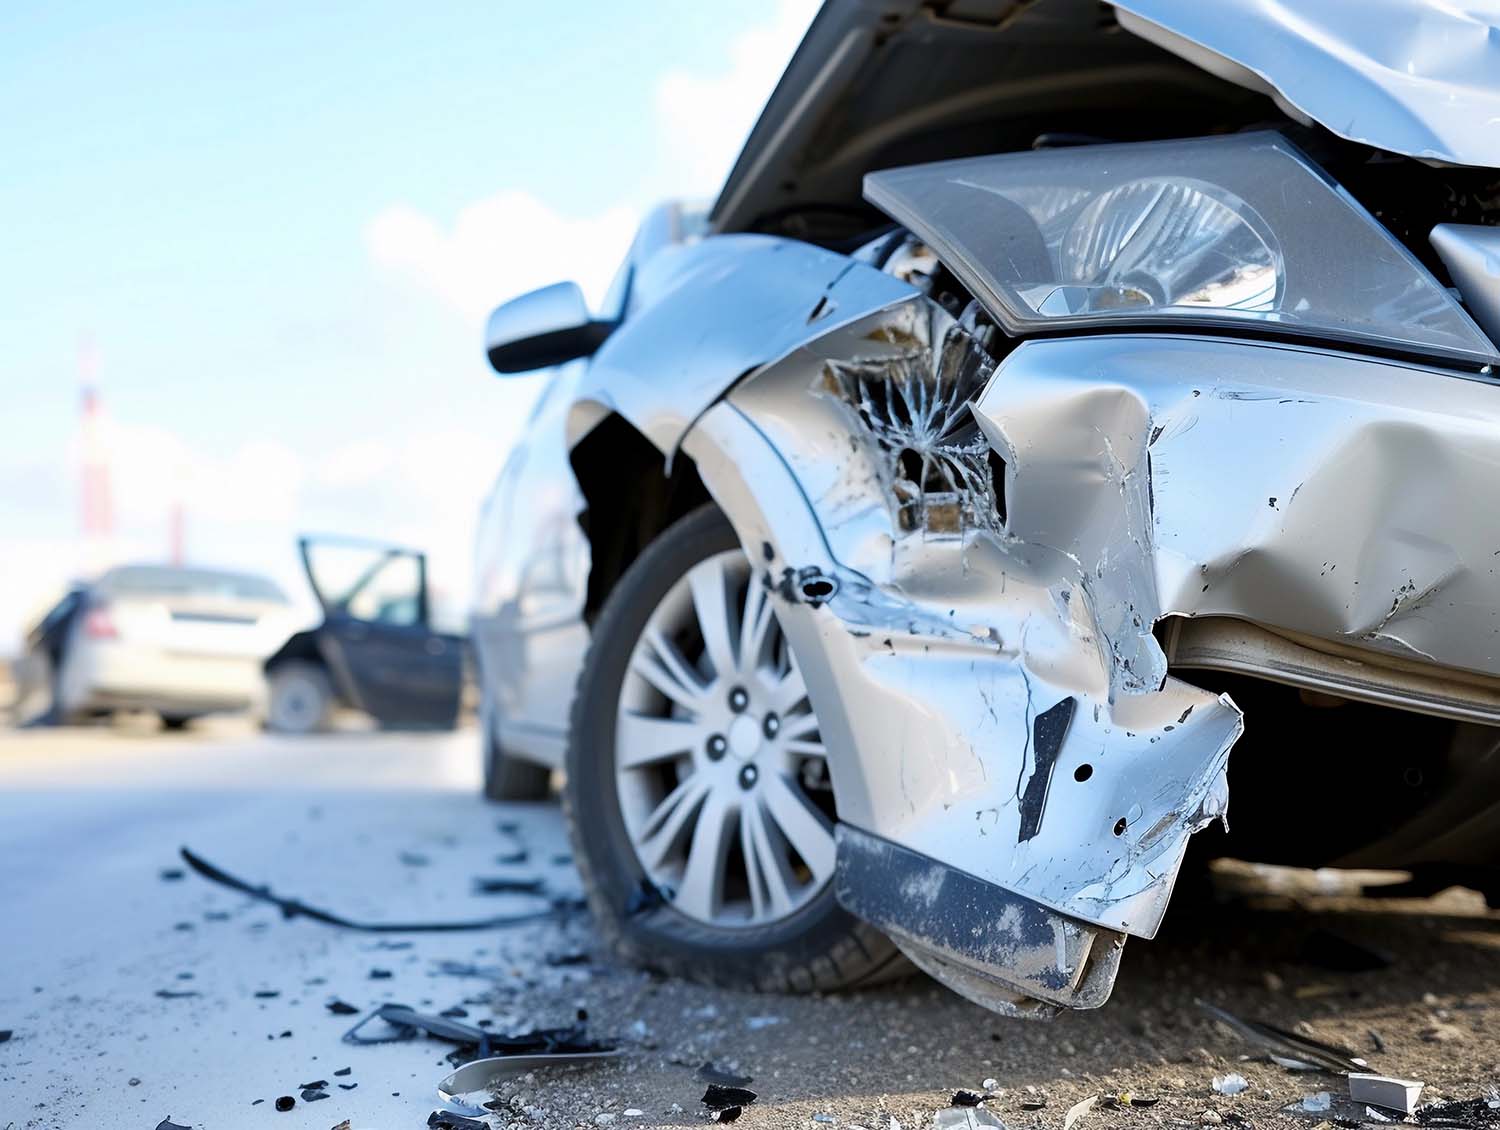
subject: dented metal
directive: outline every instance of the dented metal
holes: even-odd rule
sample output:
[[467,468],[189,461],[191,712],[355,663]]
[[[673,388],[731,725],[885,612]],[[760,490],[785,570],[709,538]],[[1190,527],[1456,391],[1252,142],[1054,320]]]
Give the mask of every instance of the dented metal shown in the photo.
[[[1359,204],[1281,132],[1236,133],[1232,117],[1220,137],[1014,152],[872,173],[869,196],[904,228],[850,256],[790,239],[740,233],[671,244],[635,264],[619,324],[588,364],[565,369],[534,425],[556,451],[512,477],[563,476],[570,490],[493,512],[486,540],[497,545],[518,529],[535,543],[585,503],[559,459],[606,419],[626,420],[671,466],[680,451],[734,527],[760,589],[770,594],[812,706],[838,813],[834,893],[846,908],[888,933],[925,971],[990,1008],[1020,1016],[1099,1006],[1109,997],[1125,938],[1156,933],[1191,835],[1228,814],[1227,760],[1244,726],[1234,701],[1176,676],[1184,670],[1228,671],[1298,687],[1325,700],[1350,699],[1472,723],[1500,724],[1500,538],[1484,507],[1500,463],[1500,304],[1492,227],[1454,223],[1403,231]],[[1122,25],[1219,76],[1272,95],[1293,119],[1431,161],[1500,165],[1494,128],[1493,15],[1381,4],[1420,33],[1409,43],[1376,21],[1357,29],[1339,4],[1314,4],[1298,22],[1272,0],[1233,0],[1234,21],[1213,5],[1116,0]],[[550,543],[565,565],[525,582],[526,548],[505,553],[481,650],[512,667],[487,698],[504,744],[553,761],[566,735],[566,694],[584,637],[590,546],[574,527]],[[1060,11],[1094,42],[1096,7],[1042,2],[1027,17]],[[1099,32],[1100,59],[1152,54],[1140,40]],[[1429,229],[1456,293],[1411,252]],[[611,520],[590,513],[589,537]]]
[[[900,444],[921,445],[931,430],[880,419],[851,428],[849,401],[829,394],[829,374],[854,362],[866,383],[883,373],[900,399],[954,379],[944,366],[973,355],[953,345],[958,324],[934,302],[919,298],[818,339],[743,383],[689,435],[686,448],[748,545],[766,547],[768,584],[783,570],[835,580],[815,606],[794,597],[782,615],[819,715],[842,820],[1077,919],[1115,931],[1150,936],[1158,926],[1189,834],[1225,811],[1227,751],[1240,730],[1239,713],[1228,700],[1164,677],[1164,660],[1119,627],[1132,613],[1075,560],[1044,541],[1019,538],[996,520],[911,525],[910,479],[897,478]],[[964,513],[994,496],[987,486],[958,507]]]

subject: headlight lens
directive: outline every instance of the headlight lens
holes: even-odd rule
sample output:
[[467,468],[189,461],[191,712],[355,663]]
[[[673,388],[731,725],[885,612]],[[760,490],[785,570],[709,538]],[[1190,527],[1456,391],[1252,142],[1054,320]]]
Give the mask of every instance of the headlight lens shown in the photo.
[[1223,137],[1008,154],[885,171],[866,178],[866,196],[931,245],[1012,334],[1071,325],[1206,323],[1244,327],[1259,323],[1283,333],[1375,344],[1487,365],[1500,357],[1456,301],[1404,247],[1279,134],[1266,132]]

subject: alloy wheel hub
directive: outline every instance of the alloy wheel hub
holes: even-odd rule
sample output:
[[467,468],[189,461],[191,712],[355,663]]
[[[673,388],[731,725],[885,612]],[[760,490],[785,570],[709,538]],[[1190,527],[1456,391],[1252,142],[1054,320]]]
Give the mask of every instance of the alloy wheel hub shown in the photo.
[[782,635],[765,588],[753,580],[746,557],[734,549],[700,562],[666,594],[653,612],[630,659],[616,715],[615,776],[622,817],[641,869],[679,913],[719,927],[763,926],[791,915],[826,887],[833,873],[832,797],[826,787],[809,788],[809,781],[826,782],[826,755],[801,675]]

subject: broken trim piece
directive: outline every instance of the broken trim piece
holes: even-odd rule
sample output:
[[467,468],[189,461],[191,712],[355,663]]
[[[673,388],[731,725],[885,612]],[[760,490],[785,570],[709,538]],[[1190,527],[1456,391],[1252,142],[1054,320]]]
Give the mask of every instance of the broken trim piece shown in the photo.
[[301,917],[332,926],[356,931],[378,933],[449,932],[501,928],[562,917],[583,905],[576,900],[554,899],[551,908],[547,910],[466,920],[406,923],[374,923],[355,921],[329,911],[305,904],[296,899],[273,894],[267,885],[257,886],[230,874],[195,854],[185,846],[179,849],[181,857],[193,871],[206,879],[277,907],[286,919]]
[[1108,1001],[1126,937],[1058,914],[1033,901],[866,832],[842,824],[837,827],[836,897],[842,906],[887,933],[916,964],[979,1005],[1016,1017],[1048,1018],[1061,1008],[1096,1008]]

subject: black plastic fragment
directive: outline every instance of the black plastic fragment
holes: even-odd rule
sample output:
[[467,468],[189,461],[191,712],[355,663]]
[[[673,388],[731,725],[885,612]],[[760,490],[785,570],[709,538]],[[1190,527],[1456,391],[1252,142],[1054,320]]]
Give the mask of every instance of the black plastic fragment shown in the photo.
[[710,1121],[717,1123],[729,1123],[738,1119],[743,1111],[741,1106],[731,1106],[712,1111],[709,1116]]
[[355,1089],[359,1084],[356,1083],[340,1083],[336,1085],[341,1089],[348,1091]]
[[1424,1127],[1452,1127],[1464,1130],[1494,1130],[1500,1126],[1500,1108],[1490,1106],[1492,1100],[1487,1096],[1463,1100],[1437,1101],[1418,1107],[1412,1120]]
[[344,1077],[349,1076],[352,1072],[352,1067],[344,1067],[333,1072],[334,1077]]
[[328,1011],[335,1015],[357,1015],[360,1011],[360,1009],[339,999],[335,999],[325,1004]]
[[549,954],[545,959],[548,966],[558,967],[585,965],[591,963],[591,955],[585,950]]
[[159,878],[163,881],[175,881],[183,879],[186,873],[182,868],[162,868],[159,873]]
[[[450,1054],[449,1059],[457,1064],[476,1058],[501,1055],[588,1053],[614,1050],[614,1045],[590,1039],[581,1027],[539,1029],[518,1035],[498,1034],[456,1019],[418,1012],[404,1005],[391,1003],[380,1006],[353,1026],[343,1037],[344,1042],[359,1045],[377,1044],[410,1040],[422,1033],[460,1045],[460,1052]],[[385,1025],[385,1030],[377,1035],[365,1034],[364,1029],[376,1020]]]
[[1018,842],[1029,841],[1039,831],[1055,765],[1076,708],[1076,700],[1069,696],[1034,718],[1032,728],[1032,757],[1034,768],[1019,796],[1019,822]]
[[1021,1102],[1020,1106],[1022,1111],[1029,1112],[1034,1112],[1046,1108],[1048,1102],[1044,1099],[1026,1099]]
[[741,1107],[755,1102],[757,1097],[756,1093],[743,1087],[729,1086],[710,1082],[700,1102],[711,1110],[722,1110],[733,1107]]
[[154,1130],[191,1130],[191,1127],[182,1126],[171,1121],[170,1116],[160,1121]]
[[984,1100],[985,1096],[965,1089],[961,1089],[954,1092],[950,1105],[960,1107],[978,1107]]
[[280,990],[258,990],[253,995],[255,999],[274,999],[280,996]]
[[297,1100],[290,1095],[278,1097],[275,1101],[275,1109],[279,1112],[287,1112],[293,1109]]
[[327,1080],[318,1079],[314,1081],[303,1083],[298,1085],[298,1090],[314,1090],[326,1088],[328,1084]]
[[9,1041],[13,1035],[13,1030],[0,1030],[0,1044]]
[[379,933],[449,932],[499,928],[545,920],[559,916],[577,905],[577,900],[558,900],[549,909],[479,919],[433,922],[399,923],[370,923],[351,920],[335,913],[305,904],[295,899],[274,895],[266,885],[256,886],[228,873],[198,856],[183,846],[180,853],[184,861],[202,877],[279,908],[286,919],[304,917],[324,924],[357,931]]
[[544,880],[538,877],[488,876],[490,877],[475,877],[473,881],[473,893],[483,895],[516,893],[523,894],[540,894],[544,892],[545,886]]
[[426,1124],[432,1130],[490,1130],[488,1122],[469,1118],[455,1113],[443,1111],[432,1111]]
[[300,1096],[303,1102],[309,1103],[329,1098],[328,1092],[317,1089],[305,1089],[300,1092]]
[[1160,1101],[1159,1097],[1146,1097],[1134,1095],[1120,1095],[1107,1094],[1099,1096],[1099,1104],[1103,1109],[1115,1110],[1133,1108],[1148,1108],[1154,1106]]
[[753,1077],[745,1075],[738,1075],[721,1068],[711,1062],[705,1062],[697,1070],[696,1074],[700,1080],[730,1087],[744,1087],[753,1082]]
[[197,990],[179,990],[159,989],[155,991],[155,996],[162,999],[177,999],[197,997],[201,995]]
[[380,968],[372,968],[369,972],[369,979],[374,980],[386,980],[392,978],[393,974],[391,970]]

